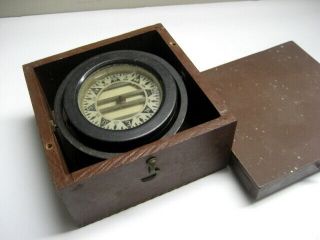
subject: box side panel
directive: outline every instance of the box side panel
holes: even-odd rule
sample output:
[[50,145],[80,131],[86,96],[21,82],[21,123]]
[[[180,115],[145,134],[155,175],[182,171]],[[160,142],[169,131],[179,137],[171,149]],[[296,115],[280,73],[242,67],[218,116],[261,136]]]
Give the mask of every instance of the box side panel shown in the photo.
[[[110,170],[97,176],[93,176],[85,181],[77,183],[62,190],[61,195],[64,202],[72,216],[79,225],[83,225],[88,224],[150,199],[207,175],[225,167],[228,163],[230,157],[231,149],[236,123],[232,122],[220,128],[203,135],[198,136],[189,140],[160,151],[149,157],[144,157],[128,164]],[[155,177],[148,181],[142,181],[142,179],[149,175],[146,161],[151,157],[156,157],[156,167],[160,169]]]
[[259,189],[255,184],[254,182],[250,177],[249,173],[245,170],[241,164],[241,163],[237,157],[232,153],[231,161],[230,162],[230,166],[233,172],[239,180],[241,182],[242,186],[249,194],[251,198],[256,199],[259,191]]
[[73,182],[73,180],[71,176],[68,172],[67,168],[63,160],[62,154],[58,143],[53,133],[53,128],[50,116],[50,113],[46,99],[34,72],[34,70],[30,65],[25,65],[23,68],[27,85],[29,92],[39,131],[41,139],[48,162],[53,179],[55,187],[59,189],[60,187]]
[[282,189],[315,173],[319,172],[320,168],[320,160],[318,163],[314,163],[306,165],[302,168],[301,168],[293,174],[288,175],[286,178],[280,178],[270,183],[259,188],[258,189],[257,194],[255,197],[256,200],[261,199],[268,196],[273,193]]
[[230,161],[230,165],[234,173],[238,178],[245,190],[249,193],[250,197],[254,200],[259,200],[268,196],[273,193],[278,191],[288,186],[309,176],[313,174],[318,172],[320,167],[320,163],[316,164],[310,164],[301,168],[293,174],[289,175],[285,178],[279,178],[272,181],[265,185],[261,186],[257,186],[256,184],[250,176],[248,172],[244,169],[239,160],[232,152],[232,160]]

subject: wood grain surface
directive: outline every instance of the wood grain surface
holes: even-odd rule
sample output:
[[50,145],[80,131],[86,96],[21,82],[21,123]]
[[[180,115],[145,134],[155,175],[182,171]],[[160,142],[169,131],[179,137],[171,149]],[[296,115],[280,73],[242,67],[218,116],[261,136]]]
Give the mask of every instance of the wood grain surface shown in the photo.
[[272,48],[208,70],[203,73],[207,87],[219,93],[223,98],[228,107],[236,116],[238,123],[233,147],[234,159],[233,166],[239,178],[255,199],[259,199],[302,179],[309,175],[319,171],[320,163],[319,159],[320,153],[319,145],[320,139],[320,130],[319,126],[320,118],[320,64],[293,42],[288,42]]
[[[59,194],[71,215],[79,225],[84,225],[110,215],[176,188],[225,167],[230,159],[231,149],[236,123],[234,116],[227,110],[223,100],[217,95],[216,91],[209,88],[203,77],[174,40],[161,24],[151,26],[81,47],[24,65],[24,71],[40,134],[46,155],[53,177],[53,181]],[[57,88],[68,72],[79,63],[98,53],[118,49],[129,49],[149,51],[165,59],[184,75],[188,93],[191,97],[185,127],[175,135],[163,138],[106,160],[100,160],[74,171],[70,171],[68,164],[69,160],[63,152],[64,144],[61,145],[55,134],[55,126],[52,111],[52,104]],[[160,170],[156,177],[150,181],[145,182],[140,180],[148,175],[148,167],[146,162],[150,157],[155,157]],[[201,111],[201,107],[207,108]]]

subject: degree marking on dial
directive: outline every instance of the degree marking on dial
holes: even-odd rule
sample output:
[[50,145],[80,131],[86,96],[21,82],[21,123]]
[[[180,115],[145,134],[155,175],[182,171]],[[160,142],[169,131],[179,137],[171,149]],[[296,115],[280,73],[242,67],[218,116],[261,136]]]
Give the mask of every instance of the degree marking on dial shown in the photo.
[[142,112],[145,113],[153,113],[154,111],[148,106],[146,106]]
[[110,121],[102,117],[100,121],[100,127],[103,127],[109,123]]
[[90,111],[96,111],[96,108],[94,102],[93,104],[86,108],[85,110]]
[[92,91],[96,94],[94,95],[98,95],[99,91],[103,88],[90,88],[91,90]]

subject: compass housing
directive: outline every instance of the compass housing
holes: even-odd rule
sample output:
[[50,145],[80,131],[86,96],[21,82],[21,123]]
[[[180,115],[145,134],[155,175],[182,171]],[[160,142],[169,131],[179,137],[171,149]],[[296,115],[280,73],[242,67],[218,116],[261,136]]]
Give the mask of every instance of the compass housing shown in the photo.
[[[127,151],[138,146],[160,138],[167,135],[176,133],[180,128],[186,115],[187,109],[187,93],[182,78],[172,66],[160,57],[146,52],[130,50],[118,50],[100,54],[83,62],[71,71],[67,76],[58,91],[55,101],[55,110],[57,126],[60,130],[62,135],[76,148],[92,156],[103,158],[108,158],[119,152]],[[109,129],[103,128],[89,121],[79,107],[79,91],[88,78],[97,71],[102,68],[116,66],[122,64],[129,65],[144,69],[156,78],[161,88],[161,102],[159,107],[152,116],[148,120],[137,126],[126,129]]]

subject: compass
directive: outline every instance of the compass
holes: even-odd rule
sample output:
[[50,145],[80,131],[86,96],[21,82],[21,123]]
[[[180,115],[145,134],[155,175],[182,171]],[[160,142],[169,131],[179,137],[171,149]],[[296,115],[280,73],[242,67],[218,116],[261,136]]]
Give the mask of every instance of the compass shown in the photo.
[[56,122],[60,136],[64,138],[77,149],[90,155],[100,158],[109,158],[115,154],[129,150],[168,135],[176,133],[182,126],[187,110],[187,94],[182,77],[170,64],[163,59],[153,54],[140,51],[128,50],[118,50],[97,55],[85,61],[73,69],[67,76],[60,86],[56,95],[54,109]]
[[158,79],[151,73],[145,69],[135,65],[125,64],[116,64],[100,68],[89,76],[82,85],[79,90],[78,97],[78,105],[82,114],[88,121],[97,126],[105,129],[114,130],[125,130],[135,128],[145,123],[152,118],[159,109],[162,101],[162,88]]

